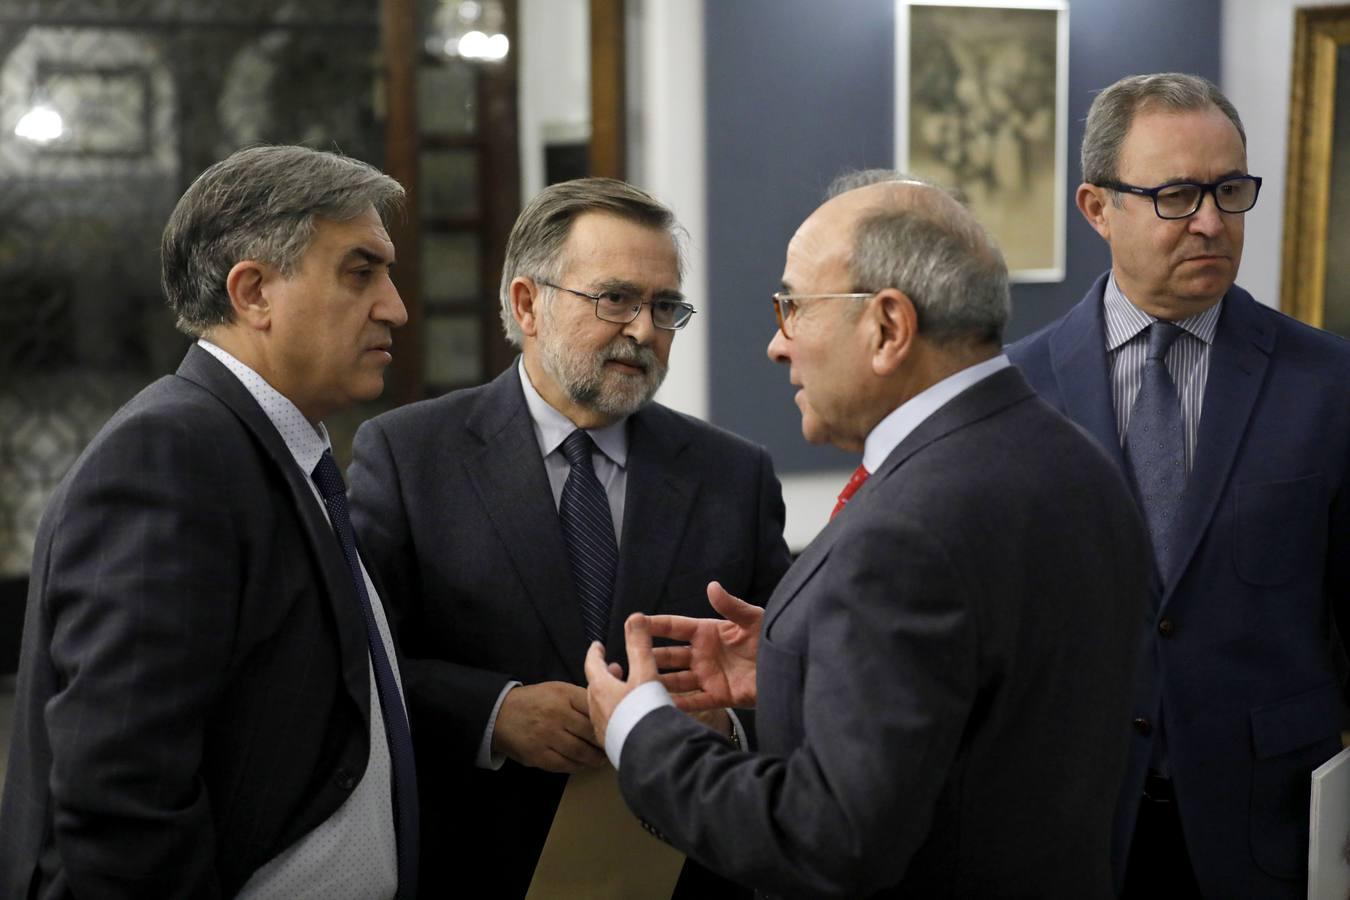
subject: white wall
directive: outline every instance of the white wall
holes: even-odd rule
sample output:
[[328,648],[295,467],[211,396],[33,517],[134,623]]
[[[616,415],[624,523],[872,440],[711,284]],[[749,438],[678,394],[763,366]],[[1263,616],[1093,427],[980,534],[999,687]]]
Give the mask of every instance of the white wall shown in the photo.
[[543,145],[547,142],[561,140],[589,141],[590,131],[590,61],[589,13],[587,0],[520,0],[518,39],[520,45],[518,103],[522,201],[527,202],[544,187]]
[[1304,6],[1325,5],[1326,0],[1222,0],[1222,88],[1242,116],[1248,140],[1248,170],[1264,179],[1258,207],[1246,216],[1245,247],[1238,282],[1262,302],[1278,308],[1285,194],[1286,152],[1294,36],[1294,9]]

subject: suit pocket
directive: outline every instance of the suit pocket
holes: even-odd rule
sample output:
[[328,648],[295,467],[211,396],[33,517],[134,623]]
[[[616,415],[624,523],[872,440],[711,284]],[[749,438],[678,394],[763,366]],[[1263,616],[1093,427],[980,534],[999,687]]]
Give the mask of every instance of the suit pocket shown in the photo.
[[1339,730],[1347,716],[1338,684],[1329,684],[1250,711],[1253,758],[1249,827],[1253,859],[1260,868],[1278,878],[1297,878],[1306,872],[1311,771],[1340,750]]
[[1322,475],[1314,474],[1296,479],[1273,482],[1241,483],[1234,486],[1235,520],[1235,564],[1238,575],[1246,582],[1259,586],[1273,586],[1283,584],[1301,573],[1319,571],[1323,547],[1319,545],[1325,526],[1326,513],[1322,501]]

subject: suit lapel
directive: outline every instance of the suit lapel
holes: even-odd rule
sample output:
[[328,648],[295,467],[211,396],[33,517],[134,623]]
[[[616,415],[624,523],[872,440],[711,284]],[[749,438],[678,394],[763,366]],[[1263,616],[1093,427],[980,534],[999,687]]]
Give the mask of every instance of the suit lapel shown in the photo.
[[620,555],[607,638],[610,658],[614,658],[624,646],[623,623],[631,612],[659,612],[658,605],[681,544],[698,486],[698,478],[685,471],[678,459],[689,438],[666,409],[649,407],[630,418],[628,463]]
[[891,477],[904,477],[897,472],[909,458],[945,436],[970,424],[995,414],[1013,404],[1034,397],[1035,393],[1017,368],[1010,366],[993,373],[956,396],[923,421],[897,445],[853,497],[841,517],[831,520],[785,575],[769,601],[764,627],[767,632],[806,581],[820,567],[850,516],[869,515],[870,499]]
[[465,425],[483,441],[482,451],[463,461],[468,477],[512,560],[516,574],[570,676],[578,683],[584,682],[583,662],[587,643],[561,525],[515,364],[488,386]]
[[1170,590],[1177,583],[1213,517],[1219,499],[1225,487],[1262,386],[1276,337],[1274,323],[1261,315],[1255,300],[1236,286],[1227,295],[1215,335],[1199,427],[1193,467],[1182,497],[1177,526],[1175,552],[1164,581]]
[[352,578],[335,535],[319,506],[305,474],[301,472],[284,441],[247,389],[213,356],[194,344],[178,369],[178,375],[204,388],[229,407],[256,438],[267,455],[283,476],[320,574],[322,592],[332,608],[342,662],[342,677],[349,693],[369,723],[369,646]]
[[1073,308],[1051,336],[1049,346],[1052,365],[1064,413],[1089,432],[1124,472],[1126,467],[1117,426],[1108,375],[1102,298],[1108,274],[1099,278],[1082,301]]

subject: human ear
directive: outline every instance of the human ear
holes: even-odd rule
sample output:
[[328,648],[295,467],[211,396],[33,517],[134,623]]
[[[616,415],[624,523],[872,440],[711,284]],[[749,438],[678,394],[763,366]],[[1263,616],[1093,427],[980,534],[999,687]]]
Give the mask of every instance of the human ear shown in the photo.
[[1084,183],[1078,187],[1076,194],[1076,204],[1080,212],[1095,231],[1105,240],[1109,241],[1110,229],[1106,214],[1106,206],[1110,202],[1106,195],[1106,189]]
[[537,283],[531,279],[523,277],[515,277],[508,288],[512,314],[524,334],[531,337],[536,337],[538,333],[540,304],[542,303],[542,293]]
[[885,376],[894,372],[908,356],[912,349],[918,333],[917,309],[913,301],[906,293],[892,287],[877,293],[869,303],[866,314],[875,325],[875,341],[872,352],[872,367],[875,374]]
[[265,330],[270,324],[271,313],[270,300],[266,287],[269,279],[273,274],[265,264],[252,260],[244,260],[235,264],[227,274],[226,286],[235,320],[259,330]]

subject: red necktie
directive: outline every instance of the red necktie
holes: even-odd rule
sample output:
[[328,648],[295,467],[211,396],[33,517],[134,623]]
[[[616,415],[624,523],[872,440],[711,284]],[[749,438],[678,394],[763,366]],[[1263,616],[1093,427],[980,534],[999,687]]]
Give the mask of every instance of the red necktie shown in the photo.
[[837,503],[831,514],[831,519],[838,515],[857,491],[867,479],[871,475],[861,463],[856,469],[838,496]]

